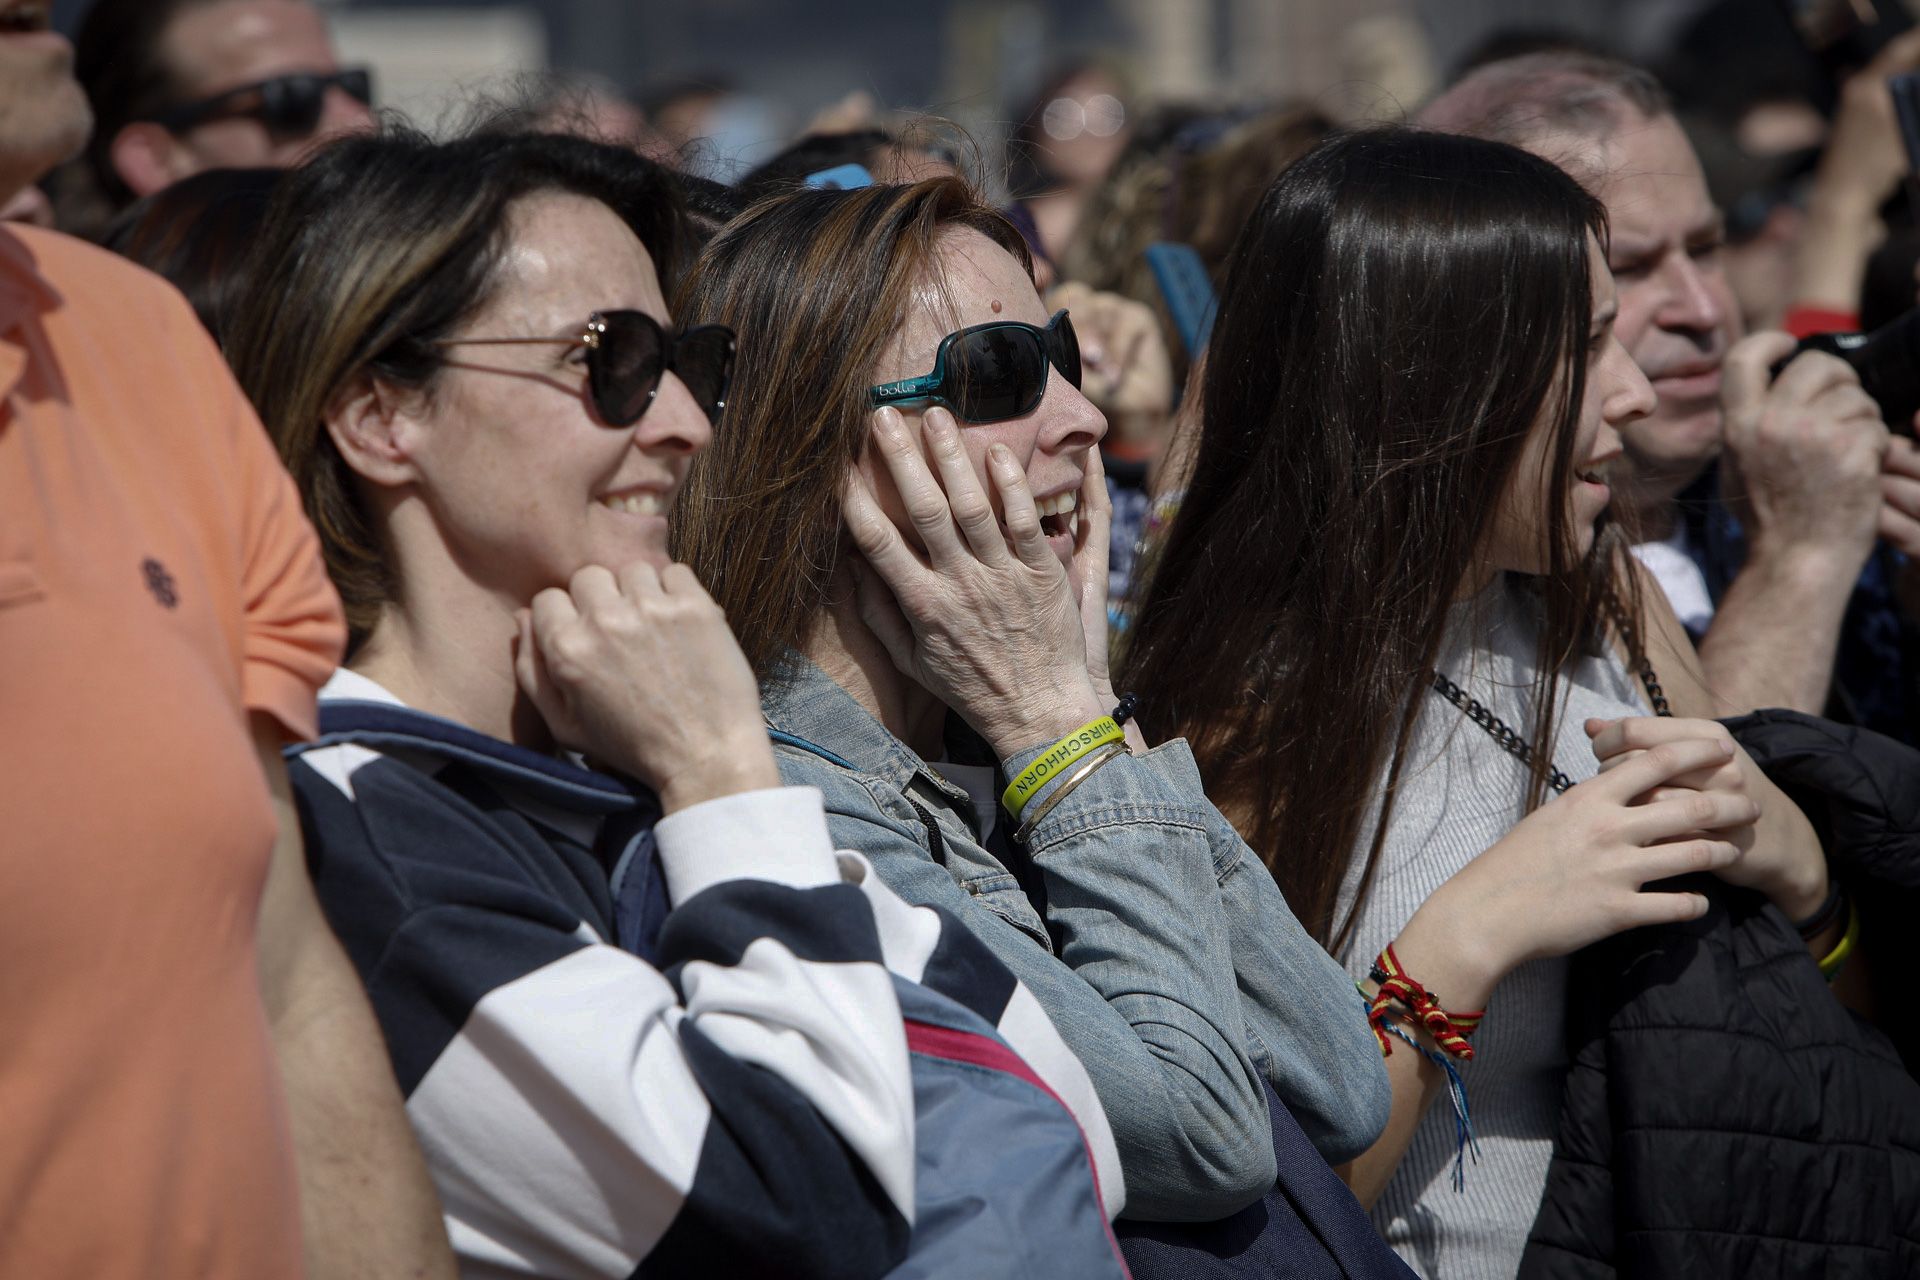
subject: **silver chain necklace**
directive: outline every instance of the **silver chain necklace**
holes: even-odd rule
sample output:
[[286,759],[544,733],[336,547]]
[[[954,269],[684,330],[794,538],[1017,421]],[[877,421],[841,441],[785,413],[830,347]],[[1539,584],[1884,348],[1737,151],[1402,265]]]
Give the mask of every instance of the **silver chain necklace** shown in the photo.
[[[1538,769],[1531,744],[1444,674],[1436,670],[1432,674],[1432,688],[1435,693],[1459,709],[1469,720],[1478,725],[1504,750],[1524,764],[1530,773]],[[1648,693],[1655,716],[1671,717],[1671,709],[1650,662],[1643,657],[1636,672]],[[1630,652],[1643,652],[1631,623],[1617,606],[1609,602],[1609,611]],[[1556,795],[1563,794],[1574,785],[1570,778],[1549,759],[1544,766],[1547,784]]]

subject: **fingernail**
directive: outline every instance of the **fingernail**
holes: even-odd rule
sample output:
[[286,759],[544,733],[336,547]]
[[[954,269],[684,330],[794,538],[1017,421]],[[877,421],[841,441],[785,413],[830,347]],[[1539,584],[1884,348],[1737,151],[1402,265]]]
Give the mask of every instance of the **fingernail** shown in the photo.
[[1013,457],[1009,448],[1004,443],[995,443],[990,448],[990,452],[995,461],[1003,465],[1009,465],[1013,463]]

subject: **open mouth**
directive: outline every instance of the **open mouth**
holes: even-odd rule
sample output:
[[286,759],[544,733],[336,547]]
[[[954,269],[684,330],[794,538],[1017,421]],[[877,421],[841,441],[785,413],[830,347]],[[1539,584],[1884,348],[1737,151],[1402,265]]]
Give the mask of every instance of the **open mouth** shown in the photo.
[[1589,484],[1604,487],[1608,485],[1608,464],[1597,464],[1577,470],[1575,474],[1578,479]]
[[1062,537],[1077,539],[1080,523],[1077,507],[1077,491],[1071,490],[1036,502],[1036,509],[1039,515],[1042,532],[1049,538]]
[[643,490],[601,496],[595,499],[601,505],[615,511],[644,516],[659,516],[666,513],[666,498],[657,492]]
[[51,5],[43,0],[35,2],[0,6],[0,35],[37,33],[51,30]]

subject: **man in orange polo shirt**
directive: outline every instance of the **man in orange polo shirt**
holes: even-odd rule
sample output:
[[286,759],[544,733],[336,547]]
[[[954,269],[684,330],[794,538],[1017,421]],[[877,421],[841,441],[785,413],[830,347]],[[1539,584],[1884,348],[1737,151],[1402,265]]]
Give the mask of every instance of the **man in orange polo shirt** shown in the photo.
[[[0,1276],[163,1277],[408,1276],[452,1273],[439,1215],[363,992],[314,904],[279,752],[282,740],[314,732],[314,691],[334,667],[343,638],[341,616],[295,494],[252,413],[182,299],[157,279],[73,240],[28,228],[0,230],[0,1030]],[[79,148],[89,121],[65,41],[46,29],[45,1],[0,0],[0,204]]]

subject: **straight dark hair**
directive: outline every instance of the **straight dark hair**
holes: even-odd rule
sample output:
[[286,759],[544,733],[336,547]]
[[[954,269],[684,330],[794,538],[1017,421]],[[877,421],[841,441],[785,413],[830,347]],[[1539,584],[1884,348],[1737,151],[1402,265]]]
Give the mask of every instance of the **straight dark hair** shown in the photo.
[[328,145],[277,188],[248,271],[248,294],[228,322],[228,357],[294,477],[348,615],[350,651],[362,642],[395,589],[381,537],[361,500],[358,478],[335,447],[325,424],[333,399],[365,376],[396,388],[431,394],[445,354],[436,344],[488,300],[509,235],[511,208],[521,198],[552,191],[599,200],[635,232],[669,292],[678,278],[686,233],[677,187],[667,171],[624,148],[568,136],[487,134],[441,143],[389,120],[378,134],[349,137]]
[[227,321],[248,291],[243,263],[256,239],[275,190],[287,171],[276,168],[209,169],[181,180],[128,206],[107,230],[102,242],[104,247],[157,273],[181,290],[210,334],[224,346]]
[[[1596,635],[1595,621],[1609,605],[1617,535],[1608,533],[1582,558],[1568,502],[1592,317],[1588,236],[1606,240],[1605,208],[1554,165],[1508,145],[1395,127],[1334,137],[1306,155],[1270,187],[1235,246],[1205,367],[1202,434],[1194,474],[1165,543],[1156,550],[1121,660],[1121,684],[1141,693],[1151,731],[1190,738],[1208,790],[1265,859],[1302,924],[1335,952],[1343,945],[1373,879],[1406,749],[1449,618],[1536,424],[1552,432],[1544,574],[1532,741],[1546,742],[1556,714],[1555,674]],[[1384,769],[1387,791],[1354,907],[1336,924],[1337,899]],[[1526,805],[1540,804],[1547,779],[1537,769]]]

